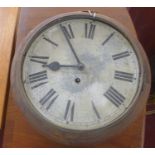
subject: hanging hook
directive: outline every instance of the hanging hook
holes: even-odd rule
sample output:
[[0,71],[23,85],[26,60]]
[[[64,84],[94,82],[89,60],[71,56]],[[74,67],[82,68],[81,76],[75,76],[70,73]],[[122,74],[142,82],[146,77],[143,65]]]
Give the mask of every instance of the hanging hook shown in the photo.
[[96,13],[96,12],[89,10],[88,9],[88,13],[89,13],[91,17],[92,15],[95,19]]
[[82,12],[86,12],[89,13],[90,16],[93,16],[94,19],[96,16],[96,12],[94,11],[89,10],[85,11]]

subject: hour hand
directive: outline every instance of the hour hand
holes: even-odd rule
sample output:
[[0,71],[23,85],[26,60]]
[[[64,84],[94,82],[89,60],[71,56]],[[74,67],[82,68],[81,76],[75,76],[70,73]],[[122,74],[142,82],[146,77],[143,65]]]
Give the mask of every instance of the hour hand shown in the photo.
[[84,69],[83,68],[83,65],[82,64],[72,65],[63,65],[56,61],[53,62],[49,64],[45,64],[41,66],[46,67],[47,67],[52,70],[55,71],[59,70],[61,67],[69,67],[76,68],[80,70]]

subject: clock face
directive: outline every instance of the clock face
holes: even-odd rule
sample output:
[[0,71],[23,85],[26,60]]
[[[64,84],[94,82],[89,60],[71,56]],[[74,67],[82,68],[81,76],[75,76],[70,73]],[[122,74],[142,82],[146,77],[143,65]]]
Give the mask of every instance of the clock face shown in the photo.
[[88,130],[106,127],[125,115],[132,105],[134,103],[135,97],[139,92],[140,82],[140,69],[138,59],[135,51],[128,40],[118,30],[107,24],[98,20],[83,18],[67,19],[61,20],[56,23],[50,25],[36,35],[27,49],[22,68],[22,79],[25,91],[32,105],[40,114],[40,115],[53,124],[63,128],[77,130]]

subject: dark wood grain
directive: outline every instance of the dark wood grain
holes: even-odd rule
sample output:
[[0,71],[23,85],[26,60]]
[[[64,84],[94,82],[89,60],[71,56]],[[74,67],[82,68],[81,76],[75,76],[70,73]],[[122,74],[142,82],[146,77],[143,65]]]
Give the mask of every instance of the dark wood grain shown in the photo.
[[[13,99],[12,92],[10,91],[6,116],[4,133],[3,140],[3,147],[65,147],[64,145],[58,144],[46,138],[39,133],[31,125],[26,119],[19,109],[16,105]],[[23,38],[26,36],[29,31],[30,31],[38,24],[49,17],[62,13],[66,12],[84,10],[88,10],[90,9],[100,13],[111,17],[117,20],[125,26],[136,36],[135,30],[129,15],[125,8],[22,8],[18,26],[16,47],[18,47]],[[91,145],[86,147],[142,147],[143,145],[144,126],[145,114],[145,108],[143,111],[129,127],[116,136],[103,143]]]

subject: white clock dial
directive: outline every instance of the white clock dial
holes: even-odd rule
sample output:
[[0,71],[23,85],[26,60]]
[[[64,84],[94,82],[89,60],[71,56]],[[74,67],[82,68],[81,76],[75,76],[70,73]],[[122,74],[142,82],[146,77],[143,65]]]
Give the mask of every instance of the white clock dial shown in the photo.
[[132,104],[135,96],[138,93],[140,73],[140,69],[138,59],[133,48],[127,39],[117,30],[105,23],[95,20],[82,18],[80,19],[75,19],[62,21],[50,26],[41,32],[32,42],[26,54],[23,64],[23,70],[22,75],[25,91],[31,103],[39,113],[49,121],[59,127],[78,130],[89,130],[107,126],[124,115]]

